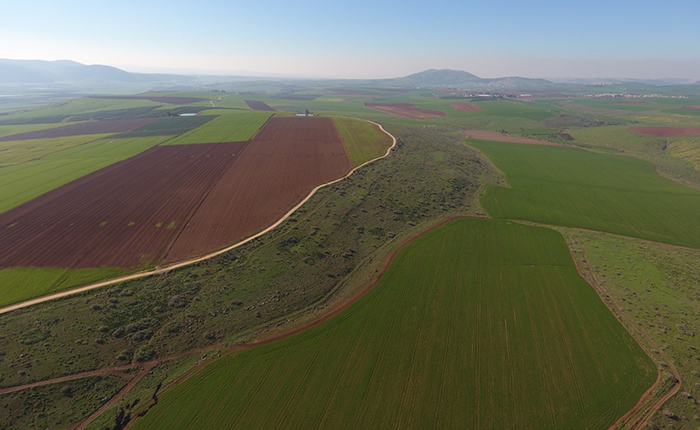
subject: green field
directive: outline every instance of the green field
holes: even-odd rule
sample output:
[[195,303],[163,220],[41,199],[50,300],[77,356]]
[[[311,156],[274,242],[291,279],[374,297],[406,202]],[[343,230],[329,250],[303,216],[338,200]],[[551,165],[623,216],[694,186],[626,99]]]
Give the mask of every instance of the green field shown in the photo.
[[28,140],[0,142],[0,166],[8,166],[42,158],[47,155],[103,138],[108,134],[93,134],[87,135]]
[[53,293],[73,287],[90,283],[105,279],[117,277],[124,272],[121,268],[81,269],[44,268],[5,268],[0,271],[0,307],[32,298]]
[[392,143],[392,138],[382,131],[375,125],[368,122],[352,118],[342,117],[334,117],[333,120],[342,139],[353,167],[358,166],[368,161],[384,155]]
[[105,139],[78,146],[48,155],[40,160],[32,161],[8,167],[0,168],[0,214],[16,206],[40,195],[92,172],[145,151],[159,142],[159,137],[151,138],[119,139]]
[[641,395],[656,380],[656,367],[602,303],[592,287],[579,276],[562,235],[551,230],[501,221],[461,219],[428,233],[402,250],[379,284],[361,300],[331,320],[295,336],[222,358],[180,385],[159,397],[159,403],[135,423],[134,429],[216,428],[421,428],[607,428],[635,404]]
[[271,112],[265,112],[234,110],[209,110],[204,112],[207,114],[213,113],[220,116],[193,130],[166,142],[166,145],[181,144],[212,143],[246,141],[252,138],[272,114]]
[[510,188],[489,185],[481,201],[489,214],[497,218],[513,218],[559,225],[580,227],[686,246],[700,247],[700,224],[696,221],[700,210],[700,192],[680,185],[657,175],[650,163],[630,157],[600,154],[573,148],[493,142],[474,142],[473,146],[485,153],[505,174]]

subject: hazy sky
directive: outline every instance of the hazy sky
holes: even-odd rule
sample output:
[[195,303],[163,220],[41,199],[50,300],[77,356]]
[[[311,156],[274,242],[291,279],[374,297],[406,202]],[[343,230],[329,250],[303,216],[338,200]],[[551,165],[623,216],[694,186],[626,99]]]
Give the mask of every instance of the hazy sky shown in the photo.
[[462,69],[486,78],[515,75],[531,77],[625,77],[641,78],[674,77],[700,79],[700,0],[487,0],[437,1],[390,0],[300,1],[130,0],[82,1],[72,0],[24,0],[2,5],[0,19],[0,58],[27,59],[70,59],[88,64],[110,64],[132,71],[155,71],[209,73],[259,73],[290,76],[356,78],[380,78],[401,76],[431,68]]

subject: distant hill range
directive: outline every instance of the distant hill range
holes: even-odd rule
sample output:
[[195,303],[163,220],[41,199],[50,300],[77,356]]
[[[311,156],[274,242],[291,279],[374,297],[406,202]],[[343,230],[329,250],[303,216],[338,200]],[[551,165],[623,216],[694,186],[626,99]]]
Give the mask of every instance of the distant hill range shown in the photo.
[[544,79],[534,79],[518,77],[488,78],[481,78],[473,74],[463,71],[444,69],[440,70],[430,69],[425,71],[409,75],[405,77],[385,80],[379,80],[394,86],[427,87],[442,87],[500,89],[512,89],[516,88],[523,89],[531,88],[534,89],[551,87],[553,83]]
[[131,73],[111,66],[99,65],[86,65],[70,60],[47,61],[39,60],[22,60],[0,59],[0,83],[27,84],[91,83],[98,84],[145,84],[154,83],[195,81],[195,77],[180,75]]
[[31,85],[50,87],[57,89],[73,88],[81,91],[94,92],[107,88],[112,88],[125,90],[138,88],[147,89],[180,89],[193,86],[212,85],[245,81],[256,81],[277,82],[285,85],[360,86],[406,88],[438,88],[464,90],[507,91],[512,90],[527,91],[578,90],[593,87],[603,87],[612,91],[638,90],[645,91],[662,86],[674,86],[678,88],[699,83],[681,79],[636,80],[632,79],[537,79],[518,77],[482,78],[465,71],[442,69],[442,70],[430,69],[403,77],[388,79],[350,80],[315,80],[229,76],[201,76],[170,74],[131,73],[112,66],[98,65],[87,65],[68,60],[49,61],[0,59],[0,85],[26,88]]

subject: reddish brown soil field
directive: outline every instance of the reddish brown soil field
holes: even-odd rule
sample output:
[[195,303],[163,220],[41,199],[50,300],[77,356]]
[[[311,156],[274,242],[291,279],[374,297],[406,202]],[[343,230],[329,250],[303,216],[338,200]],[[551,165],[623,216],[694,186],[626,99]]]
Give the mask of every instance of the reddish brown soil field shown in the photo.
[[412,119],[421,119],[442,116],[446,116],[445,112],[433,110],[427,110],[418,108],[410,103],[365,103],[364,106],[385,112],[390,114]]
[[91,98],[110,99],[140,100],[147,100],[152,101],[157,103],[176,104],[189,104],[209,100],[204,98],[186,97],[160,96],[91,96]]
[[81,268],[106,266],[135,268],[155,262],[160,258],[215,183],[246,147],[247,143],[221,143],[217,144],[182,145],[155,147],[137,156],[90,174],[0,215],[0,267],[27,266]]
[[320,117],[272,117],[223,175],[179,236],[165,257],[166,262],[179,261],[191,256],[203,254],[236,242],[274,223],[318,185],[341,177],[352,168],[332,119]]
[[510,136],[506,134],[492,131],[480,130],[466,129],[461,132],[471,139],[491,141],[505,142],[520,143],[553,146],[564,146],[558,143],[539,140],[521,137]]
[[452,103],[451,106],[455,109],[459,111],[482,111],[483,109],[471,103],[467,102],[461,102],[459,103]]
[[91,121],[43,130],[39,130],[0,137],[0,141],[12,141],[63,137],[84,135],[91,134],[98,134],[119,133],[128,132],[140,127],[147,125],[162,119],[163,118],[135,118],[131,119],[112,120],[98,121]]
[[261,101],[251,100],[244,100],[245,103],[252,109],[258,111],[275,111],[277,110],[273,108],[265,103]]
[[692,106],[683,106],[683,109],[698,110],[700,110],[700,106],[694,105],[690,105]]
[[629,129],[631,132],[661,137],[684,136],[700,136],[700,127],[638,127]]

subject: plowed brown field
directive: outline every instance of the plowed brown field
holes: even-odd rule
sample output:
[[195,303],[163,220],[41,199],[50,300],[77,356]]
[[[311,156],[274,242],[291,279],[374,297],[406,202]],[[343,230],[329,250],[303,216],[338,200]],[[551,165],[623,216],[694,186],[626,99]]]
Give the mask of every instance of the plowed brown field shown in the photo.
[[700,106],[695,105],[691,105],[689,106],[683,106],[683,109],[698,110],[700,110]]
[[98,134],[119,133],[128,132],[140,127],[153,123],[164,118],[136,118],[130,119],[95,121],[91,121],[43,130],[38,130],[0,137],[0,141],[14,141],[63,137],[84,135],[91,134]]
[[258,111],[275,111],[277,110],[273,108],[267,104],[261,101],[253,100],[244,100],[245,103],[252,109]]
[[700,136],[700,127],[638,127],[634,128],[631,128],[630,131],[638,133],[660,137],[683,136]]
[[451,106],[455,109],[459,111],[482,111],[483,109],[471,103],[467,102],[461,102],[459,103],[452,103]]
[[245,147],[246,142],[155,147],[135,157],[100,170],[46,194],[0,215],[0,267],[27,266],[84,268],[105,266],[124,267],[138,267],[154,262],[163,255],[172,240],[204,198],[207,192]]
[[364,106],[391,114],[412,119],[421,119],[442,116],[446,116],[445,112],[434,110],[427,110],[415,107],[412,103],[365,103]]
[[331,118],[321,117],[272,117],[233,164],[226,171],[179,236],[165,257],[166,262],[178,261],[194,255],[199,255],[238,241],[272,224],[303,198],[316,186],[340,177],[350,170],[351,166],[343,144]]
[[81,268],[105,266],[135,268],[154,264],[162,259],[171,262],[206,253],[236,242],[274,223],[318,185],[341,177],[350,170],[351,164],[332,119],[319,117],[272,117],[251,142],[165,146],[153,148],[137,156],[93,173],[0,215],[0,268],[24,266]]
[[561,144],[557,143],[522,137],[512,136],[502,133],[484,130],[465,129],[461,132],[471,139],[491,141],[505,142],[520,143],[553,146],[562,146]]

